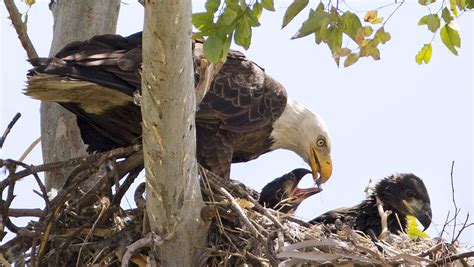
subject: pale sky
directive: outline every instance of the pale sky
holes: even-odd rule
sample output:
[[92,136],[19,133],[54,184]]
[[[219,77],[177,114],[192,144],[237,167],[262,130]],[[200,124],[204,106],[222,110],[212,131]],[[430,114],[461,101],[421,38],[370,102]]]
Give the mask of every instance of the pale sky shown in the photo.
[[[473,20],[471,12],[464,14],[458,21],[462,43],[457,57],[445,48],[437,35],[433,44],[433,55],[430,64],[420,66],[415,63],[415,55],[423,45],[431,40],[432,35],[426,28],[417,26],[418,19],[429,12],[414,1],[407,1],[384,27],[393,36],[389,43],[381,46],[381,61],[363,58],[351,68],[337,68],[326,46],[316,46],[312,36],[296,40],[290,40],[308,14],[307,9],[285,29],[280,31],[282,18],[288,2],[276,2],[276,13],[265,12],[261,20],[262,27],[253,30],[252,44],[246,55],[284,85],[290,97],[302,103],[325,119],[331,136],[334,171],[332,177],[323,187],[323,192],[305,201],[296,212],[298,217],[309,220],[331,209],[358,204],[364,197],[364,189],[370,177],[374,182],[395,172],[411,172],[423,179],[430,195],[433,212],[433,223],[427,231],[430,237],[438,237],[448,212],[454,213],[450,181],[451,162],[455,160],[454,179],[456,204],[461,210],[458,223],[464,220],[467,213],[474,214],[472,170],[473,96]],[[27,71],[31,66],[26,62],[26,55],[18,40],[2,2],[1,9],[1,48],[0,133],[4,129],[16,112],[21,112],[22,116],[7,139],[0,157],[18,159],[31,142],[39,136],[39,102],[22,95]],[[233,165],[231,176],[258,190],[271,180],[296,168],[308,167],[297,155],[288,151],[274,151],[250,162]],[[28,26],[30,37],[40,56],[48,56],[52,36],[52,17],[47,6],[49,1],[39,0],[29,11]],[[117,33],[129,35],[142,29],[143,10],[135,1],[129,0],[122,4]],[[36,207],[42,200],[31,191],[37,188],[31,177],[17,184],[17,197],[14,202],[16,207]],[[346,1],[354,11],[365,11],[394,1]],[[467,247],[474,247],[474,231],[470,227],[460,238]],[[39,145],[25,161],[31,164],[41,164],[41,153]],[[379,10],[379,16],[387,18],[395,5]],[[312,186],[312,179],[307,175],[301,185]],[[443,236],[451,239],[451,231]],[[17,1],[23,12],[27,10]]]

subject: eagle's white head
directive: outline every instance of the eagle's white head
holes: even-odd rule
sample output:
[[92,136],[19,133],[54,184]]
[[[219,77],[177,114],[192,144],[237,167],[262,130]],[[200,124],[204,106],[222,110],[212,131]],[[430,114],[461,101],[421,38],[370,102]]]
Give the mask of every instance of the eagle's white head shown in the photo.
[[326,125],[323,119],[318,115],[312,112],[302,105],[288,98],[286,108],[280,117],[275,121],[271,135],[273,142],[271,149],[277,149],[281,148],[293,151],[305,160],[311,166],[314,181],[319,184],[326,182],[330,177],[332,173],[332,162],[330,154],[331,150],[331,144]]

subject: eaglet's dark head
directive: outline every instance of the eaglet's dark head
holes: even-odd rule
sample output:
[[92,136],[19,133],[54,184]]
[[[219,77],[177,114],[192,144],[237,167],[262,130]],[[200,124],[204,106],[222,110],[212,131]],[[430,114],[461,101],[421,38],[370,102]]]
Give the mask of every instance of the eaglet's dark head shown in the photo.
[[413,174],[409,173],[403,173],[401,174],[394,174],[382,180],[376,185],[375,190],[376,194],[383,203],[385,208],[393,211],[403,216],[410,215],[415,216],[421,223],[425,229],[428,228],[431,223],[432,213],[430,203],[430,199],[426,188],[422,180]]
[[259,203],[263,206],[277,210],[283,213],[287,213],[295,211],[302,201],[311,196],[320,192],[322,190],[316,187],[304,189],[298,188],[298,184],[305,175],[311,173],[311,171],[303,168],[298,168],[274,180],[266,185],[261,191],[259,199]]
[[422,180],[413,174],[404,173],[402,174],[394,174],[379,181],[375,186],[375,191],[366,199],[357,205],[349,208],[340,208],[332,210],[320,215],[309,222],[313,224],[318,223],[331,224],[335,224],[339,221],[344,224],[370,235],[376,237],[380,235],[382,230],[381,219],[377,207],[377,202],[376,198],[378,197],[383,205],[383,209],[392,211],[387,220],[388,230],[392,233],[397,234],[401,229],[406,229],[407,225],[407,215],[415,216],[421,223],[425,229],[430,225],[432,215],[429,196],[425,186]]

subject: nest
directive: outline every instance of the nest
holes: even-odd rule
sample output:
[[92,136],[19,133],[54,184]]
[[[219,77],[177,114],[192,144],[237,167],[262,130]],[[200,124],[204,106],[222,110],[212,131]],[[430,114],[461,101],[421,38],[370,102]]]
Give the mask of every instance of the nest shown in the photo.
[[[0,160],[0,165],[8,170],[8,176],[0,182],[2,197],[0,204],[1,217],[0,226],[16,234],[14,238],[0,246],[0,265],[8,266],[13,263],[17,265],[46,266],[125,266],[133,263],[138,266],[159,265],[157,253],[151,248],[156,246],[156,235],[149,233],[147,219],[144,215],[145,202],[144,197],[145,185],[141,184],[134,190],[136,208],[126,210],[120,206],[121,200],[139,174],[143,159],[140,145],[98,154],[88,157],[61,162],[34,166],[11,160]],[[240,182],[224,180],[199,167],[202,196],[207,205],[200,214],[211,222],[208,234],[208,245],[204,252],[201,264],[205,266],[278,265],[282,266],[307,265],[350,265],[354,264],[395,265],[421,265],[432,264],[441,265],[452,262],[464,265],[472,265],[474,253],[456,245],[439,239],[413,239],[406,235],[389,235],[386,239],[373,241],[368,237],[343,225],[311,225],[290,215],[267,209],[257,203],[258,193]],[[9,207],[13,201],[15,182],[26,177],[33,177],[36,181],[45,204],[45,209],[14,209]],[[54,198],[48,195],[37,173],[67,167],[74,167],[62,188]],[[25,227],[16,226],[10,218],[21,215],[37,217]]]

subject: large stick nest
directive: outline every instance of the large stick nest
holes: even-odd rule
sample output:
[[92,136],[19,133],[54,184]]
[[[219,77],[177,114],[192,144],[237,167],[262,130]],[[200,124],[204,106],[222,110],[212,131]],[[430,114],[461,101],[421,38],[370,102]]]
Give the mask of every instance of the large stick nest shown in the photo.
[[[143,159],[140,145],[111,151],[88,157],[61,162],[34,166],[11,160],[0,160],[0,166],[8,169],[8,176],[0,182],[2,197],[0,204],[0,227],[16,234],[14,238],[0,246],[0,266],[18,265],[47,266],[126,266],[131,263],[138,266],[159,265],[159,257],[154,248],[159,247],[160,238],[149,232],[144,199],[145,184],[137,186],[134,196],[136,208],[125,209],[120,206],[121,200],[138,175]],[[202,196],[207,205],[201,212],[202,219],[209,221],[208,245],[204,252],[201,264],[209,266],[231,266],[247,264],[254,266],[271,265],[291,266],[306,263],[310,265],[368,264],[383,265],[389,264],[406,265],[446,264],[452,262],[463,265],[474,265],[474,252],[468,251],[452,242],[446,242],[441,239],[413,239],[406,235],[391,235],[383,241],[373,242],[370,238],[343,225],[328,226],[308,224],[289,215],[264,208],[257,203],[258,193],[238,182],[223,180],[202,168],[199,168]],[[25,177],[36,179],[39,189],[38,193],[44,200],[44,208],[12,209],[16,182]],[[61,190],[53,197],[47,193],[37,173],[67,167],[74,167]],[[12,223],[11,218],[20,216],[37,217],[23,228]]]

